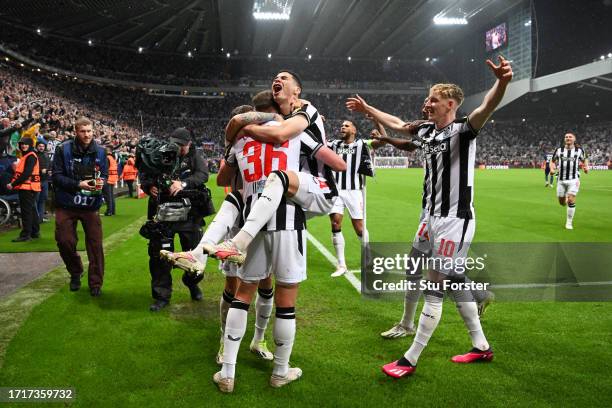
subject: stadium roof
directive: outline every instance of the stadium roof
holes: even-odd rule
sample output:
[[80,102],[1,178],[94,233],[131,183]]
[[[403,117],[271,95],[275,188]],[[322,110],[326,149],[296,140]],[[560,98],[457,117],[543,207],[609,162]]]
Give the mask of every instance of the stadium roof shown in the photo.
[[609,74],[534,93],[528,93],[496,112],[493,118],[500,119],[518,119],[523,118],[527,120],[534,119],[552,119],[563,122],[567,120],[576,121],[580,120],[589,121],[609,121],[612,110],[612,74]]
[[[135,49],[154,50],[183,54],[191,51],[193,55],[226,53],[261,56],[269,54],[276,56],[305,57],[309,54],[318,57],[387,58],[422,58],[428,55],[438,55],[476,29],[484,28],[499,16],[523,0],[459,0],[451,2],[418,0],[294,0],[289,21],[260,21],[253,18],[253,0],[21,0],[7,3],[1,11],[5,20],[49,34]],[[434,16],[457,17],[457,13],[469,15],[469,26],[438,26],[433,23]]]

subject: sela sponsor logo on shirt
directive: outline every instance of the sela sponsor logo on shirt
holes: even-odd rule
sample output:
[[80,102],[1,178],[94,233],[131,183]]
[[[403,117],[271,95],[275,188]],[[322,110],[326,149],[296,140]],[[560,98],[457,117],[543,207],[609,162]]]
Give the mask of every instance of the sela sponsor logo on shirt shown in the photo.
[[433,142],[431,142],[425,143],[423,146],[423,150],[425,154],[430,155],[448,151],[449,147],[449,142],[450,141],[446,140],[442,142],[431,141]]
[[336,152],[337,152],[338,155],[347,154],[354,154],[356,153],[356,149],[353,147],[339,147]]
[[574,157],[561,157],[561,160],[564,162],[575,162],[576,160],[576,158]]

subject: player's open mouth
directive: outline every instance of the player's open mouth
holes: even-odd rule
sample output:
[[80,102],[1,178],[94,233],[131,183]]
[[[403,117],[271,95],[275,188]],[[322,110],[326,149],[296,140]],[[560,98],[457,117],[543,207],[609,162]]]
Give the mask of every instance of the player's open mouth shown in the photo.
[[282,84],[278,83],[274,83],[272,88],[274,96],[275,96],[281,92],[283,88]]

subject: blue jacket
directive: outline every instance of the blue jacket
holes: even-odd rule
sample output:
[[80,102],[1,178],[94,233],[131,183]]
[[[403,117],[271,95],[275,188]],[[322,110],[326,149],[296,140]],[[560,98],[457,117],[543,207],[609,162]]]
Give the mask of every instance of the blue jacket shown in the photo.
[[79,187],[80,181],[94,177],[98,172],[101,179],[108,180],[108,166],[104,150],[93,141],[85,148],[71,140],[63,143],[57,147],[53,159],[53,171],[52,176],[55,192],[55,203],[57,207],[70,209],[97,210],[102,206],[102,195],[84,195]]

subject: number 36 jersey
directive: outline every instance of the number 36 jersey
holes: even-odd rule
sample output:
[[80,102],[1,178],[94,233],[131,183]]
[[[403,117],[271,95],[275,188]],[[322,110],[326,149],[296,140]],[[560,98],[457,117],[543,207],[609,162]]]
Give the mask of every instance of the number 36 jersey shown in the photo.
[[[252,207],[261,196],[267,178],[272,171],[279,170],[299,172],[300,162],[300,155],[303,141],[300,135],[280,144],[272,144],[259,142],[249,137],[243,137],[236,140],[230,153],[235,155],[238,169],[243,181],[243,188],[242,192],[244,205],[243,216],[246,221]],[[267,231],[300,230],[305,229],[305,217],[302,208],[283,197],[276,212],[263,230]],[[265,124],[267,126],[279,126],[278,122],[272,121]],[[268,199],[264,197],[260,199]]]

